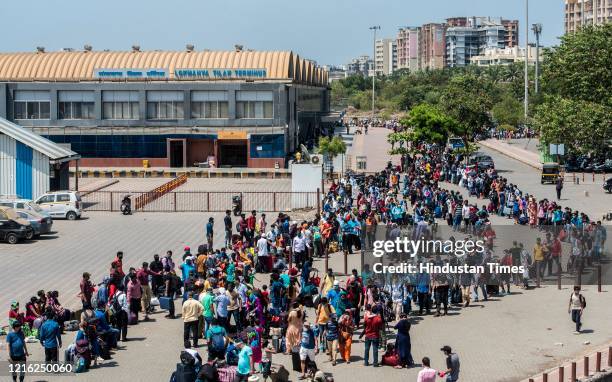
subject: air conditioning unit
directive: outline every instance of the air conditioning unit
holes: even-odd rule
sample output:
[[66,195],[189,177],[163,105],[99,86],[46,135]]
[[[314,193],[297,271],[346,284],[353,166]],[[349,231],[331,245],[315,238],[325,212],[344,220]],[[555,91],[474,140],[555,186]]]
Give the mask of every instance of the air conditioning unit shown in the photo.
[[319,154],[311,154],[311,157],[310,162],[313,164],[322,164],[323,162],[323,155]]

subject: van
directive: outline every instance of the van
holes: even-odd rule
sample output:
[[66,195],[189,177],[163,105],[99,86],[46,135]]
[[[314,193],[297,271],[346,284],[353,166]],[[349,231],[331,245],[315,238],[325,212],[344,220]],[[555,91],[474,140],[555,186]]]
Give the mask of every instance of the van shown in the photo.
[[75,220],[81,217],[82,213],[82,201],[79,193],[74,191],[55,191],[44,194],[34,201],[37,204],[53,218],[65,218],[69,220]]

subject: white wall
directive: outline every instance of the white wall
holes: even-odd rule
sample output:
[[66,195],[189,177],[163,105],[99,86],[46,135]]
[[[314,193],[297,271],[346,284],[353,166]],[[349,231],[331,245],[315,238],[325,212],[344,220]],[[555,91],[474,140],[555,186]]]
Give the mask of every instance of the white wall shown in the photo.
[[[321,188],[322,170],[322,164],[292,164],[290,166],[292,177],[292,187],[291,191],[295,193],[303,193],[307,192],[316,194],[317,188]],[[317,206],[316,195],[309,194],[308,197],[304,194],[292,194],[292,209],[298,208],[315,207]]]
[[32,198],[35,199],[45,193],[49,191],[50,181],[50,175],[49,158],[43,154],[40,153],[33,149],[32,168]]
[[0,133],[0,195],[16,195],[16,183],[15,179],[16,171],[16,141],[12,138],[6,135]]

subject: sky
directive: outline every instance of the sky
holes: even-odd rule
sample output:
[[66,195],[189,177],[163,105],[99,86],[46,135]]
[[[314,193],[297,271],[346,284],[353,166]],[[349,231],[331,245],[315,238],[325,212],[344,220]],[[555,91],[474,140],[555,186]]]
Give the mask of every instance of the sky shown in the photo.
[[[183,50],[186,44],[194,44],[196,49],[231,50],[237,43],[254,50],[292,50],[321,64],[346,64],[351,58],[364,54],[371,54],[373,48],[371,26],[380,25],[379,36],[395,38],[399,26],[417,26],[430,22],[443,22],[446,18],[458,16],[498,16],[519,20],[520,38],[524,41],[525,0],[273,0],[248,1],[244,0],[12,0],[0,0],[0,12],[4,32],[0,42],[0,52],[34,51],[37,46],[43,46],[49,51],[65,48],[81,49],[86,44],[92,45],[95,50],[129,50],[133,44],[140,45],[142,50]],[[529,6],[529,23],[543,23],[542,44],[546,46],[555,45],[563,32],[563,0],[531,0]]]

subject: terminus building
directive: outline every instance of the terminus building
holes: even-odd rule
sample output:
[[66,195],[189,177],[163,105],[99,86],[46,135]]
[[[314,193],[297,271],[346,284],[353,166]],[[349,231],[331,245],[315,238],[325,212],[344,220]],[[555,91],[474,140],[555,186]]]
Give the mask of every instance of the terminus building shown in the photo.
[[326,132],[326,116],[329,112],[328,73],[314,63],[290,51],[257,52],[244,50],[238,45],[234,51],[195,51],[191,45],[184,51],[142,51],[135,45],[131,51],[94,51],[87,45],[83,51],[67,50],[47,53],[42,47],[35,52],[17,53],[0,53],[0,116],[65,147],[79,154],[81,167],[140,167],[146,159],[152,167],[192,167],[209,161],[220,167],[247,167],[260,168],[285,167],[290,156],[303,144],[312,145],[321,133]]

